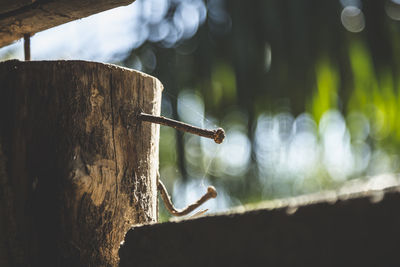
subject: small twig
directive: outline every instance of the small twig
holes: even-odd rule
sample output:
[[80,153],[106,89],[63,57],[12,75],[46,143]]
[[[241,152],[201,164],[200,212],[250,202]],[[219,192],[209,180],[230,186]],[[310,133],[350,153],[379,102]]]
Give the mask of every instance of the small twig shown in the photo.
[[175,128],[175,129],[187,132],[204,137],[212,139],[218,144],[222,143],[225,137],[225,133],[223,129],[219,128],[215,130],[209,130],[197,127],[178,121],[161,116],[157,116],[148,114],[141,112],[139,112],[137,118],[138,120],[150,122],[159,124]]
[[30,43],[30,39],[31,35],[28,33],[26,34],[24,34],[24,53],[25,61],[30,61],[31,59]]
[[165,206],[170,213],[175,216],[183,216],[188,214],[194,210],[208,200],[212,198],[216,198],[217,194],[216,190],[213,186],[209,186],[207,190],[207,193],[202,196],[198,201],[192,204],[181,210],[176,209],[173,205],[171,201],[170,197],[165,187],[160,179],[158,179],[158,191],[159,191],[164,202]]

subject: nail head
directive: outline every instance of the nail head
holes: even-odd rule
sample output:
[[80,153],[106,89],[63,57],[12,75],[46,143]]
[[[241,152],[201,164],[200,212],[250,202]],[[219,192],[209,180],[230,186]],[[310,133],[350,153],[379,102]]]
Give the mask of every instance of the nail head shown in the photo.
[[210,186],[207,188],[207,194],[211,195],[210,196],[210,197],[215,198],[217,197],[217,192],[215,188],[216,187]]
[[215,132],[214,136],[214,140],[217,144],[221,144],[223,141],[225,137],[225,132],[222,128],[218,128]]

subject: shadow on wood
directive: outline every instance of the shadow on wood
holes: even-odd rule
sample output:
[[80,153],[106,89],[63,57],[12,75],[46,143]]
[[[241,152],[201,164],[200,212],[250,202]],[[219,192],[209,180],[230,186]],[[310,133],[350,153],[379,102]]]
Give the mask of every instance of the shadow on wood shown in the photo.
[[145,266],[334,266],[397,266],[399,261],[398,254],[398,246],[400,242],[400,198],[399,187],[386,189],[383,200],[377,202],[376,194],[361,194],[349,199],[322,201],[293,209],[288,206],[269,210],[258,210],[224,215],[204,217],[199,219],[135,227],[128,232],[124,243],[120,250],[120,267]]

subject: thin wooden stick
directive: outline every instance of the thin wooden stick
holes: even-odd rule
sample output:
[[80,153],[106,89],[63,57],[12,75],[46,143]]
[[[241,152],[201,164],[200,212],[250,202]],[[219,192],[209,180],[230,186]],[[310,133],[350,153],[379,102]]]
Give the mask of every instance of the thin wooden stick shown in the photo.
[[201,128],[194,126],[178,121],[161,116],[157,116],[144,113],[140,112],[137,117],[138,120],[150,122],[159,124],[175,128],[175,129],[190,133],[204,137],[212,139],[218,144],[222,143],[225,137],[225,133],[223,129],[219,128],[215,130],[210,130]]
[[207,193],[205,194],[198,200],[194,203],[181,210],[176,209],[173,205],[171,201],[170,197],[164,185],[160,179],[158,179],[158,191],[159,191],[164,202],[166,208],[172,215],[177,216],[183,216],[188,214],[194,210],[208,200],[212,198],[216,198],[217,194],[216,190],[213,186],[209,186],[207,189]]

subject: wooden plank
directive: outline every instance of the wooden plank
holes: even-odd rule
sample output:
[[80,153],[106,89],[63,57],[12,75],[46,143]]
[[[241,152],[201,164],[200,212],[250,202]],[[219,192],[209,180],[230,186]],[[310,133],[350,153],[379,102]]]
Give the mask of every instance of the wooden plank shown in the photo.
[[1,0],[0,3],[0,15],[4,13],[6,13],[15,10],[24,6],[32,4],[36,0]]
[[134,228],[127,233],[124,244],[120,250],[120,267],[137,266],[391,266],[398,265],[398,245],[400,241],[400,187],[394,187],[384,191],[356,194],[347,199],[348,195],[342,198],[328,198],[324,201],[318,200],[313,203],[295,208],[289,205],[274,209],[268,209],[208,217],[184,221],[150,225]]
[[1,0],[0,5],[0,47],[7,45],[18,39],[22,38],[24,34],[28,33],[33,34],[58,25],[78,19],[113,8],[130,4],[135,0],[51,0],[33,1],[19,0],[15,1],[5,0]]

